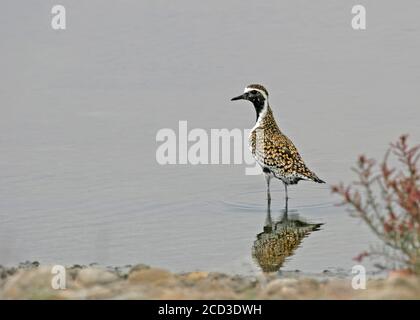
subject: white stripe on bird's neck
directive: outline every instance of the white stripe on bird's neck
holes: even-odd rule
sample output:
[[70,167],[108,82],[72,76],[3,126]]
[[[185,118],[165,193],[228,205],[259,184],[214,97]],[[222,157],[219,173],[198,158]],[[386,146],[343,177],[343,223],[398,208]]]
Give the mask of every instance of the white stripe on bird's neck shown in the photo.
[[246,93],[254,90],[257,91],[263,95],[264,99],[264,104],[263,108],[259,114],[256,123],[252,129],[250,130],[252,131],[259,127],[267,112],[269,104],[268,103],[268,97],[265,91],[252,87],[247,87],[244,89],[244,93]]
[[260,113],[259,112],[258,118],[254,126],[251,130],[251,132],[258,128],[262,123],[262,122],[266,115],[269,107],[268,101],[269,100],[265,99],[263,108]]

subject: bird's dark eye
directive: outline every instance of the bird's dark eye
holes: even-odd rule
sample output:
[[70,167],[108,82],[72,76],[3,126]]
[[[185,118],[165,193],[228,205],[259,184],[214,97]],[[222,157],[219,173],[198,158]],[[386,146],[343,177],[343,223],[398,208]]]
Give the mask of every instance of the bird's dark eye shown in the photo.
[[255,95],[256,93],[257,95],[257,91],[256,90],[252,90],[251,93]]

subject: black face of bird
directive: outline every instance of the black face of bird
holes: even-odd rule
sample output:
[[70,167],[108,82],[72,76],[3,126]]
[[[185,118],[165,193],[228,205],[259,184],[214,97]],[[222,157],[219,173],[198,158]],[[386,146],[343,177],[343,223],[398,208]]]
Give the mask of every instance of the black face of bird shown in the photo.
[[263,95],[260,91],[256,90],[249,90],[251,91],[247,91],[241,95],[233,98],[232,97],[231,101],[240,100],[246,100],[250,101],[254,103],[264,103],[265,99]]
[[258,115],[260,111],[264,108],[266,99],[264,95],[258,90],[254,90],[250,89],[251,90],[246,90],[242,95],[232,98],[231,101],[240,100],[247,100],[253,103]]

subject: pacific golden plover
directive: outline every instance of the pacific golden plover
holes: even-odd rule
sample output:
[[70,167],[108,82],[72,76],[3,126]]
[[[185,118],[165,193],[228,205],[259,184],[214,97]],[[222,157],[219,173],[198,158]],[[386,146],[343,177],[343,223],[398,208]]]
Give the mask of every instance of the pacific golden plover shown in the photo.
[[285,199],[286,211],[288,204],[288,200],[287,185],[296,184],[301,180],[308,180],[320,183],[326,183],[317,177],[315,173],[308,169],[291,140],[281,132],[276,122],[268,101],[268,92],[262,85],[256,84],[252,84],[246,87],[243,94],[231,99],[232,101],[237,100],[247,100],[253,103],[256,113],[256,123],[252,129],[249,138],[249,145],[252,153],[257,162],[261,166],[266,179],[267,187],[267,199],[271,201],[270,188],[270,181],[272,177],[278,178],[284,183],[285,189]]

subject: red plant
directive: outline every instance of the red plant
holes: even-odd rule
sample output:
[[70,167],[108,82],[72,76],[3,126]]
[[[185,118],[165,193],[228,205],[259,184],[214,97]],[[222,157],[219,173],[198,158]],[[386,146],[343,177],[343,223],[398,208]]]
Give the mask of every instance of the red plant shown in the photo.
[[[407,135],[402,135],[396,143],[391,144],[382,162],[378,166],[375,160],[360,156],[357,162],[357,166],[352,170],[359,176],[357,180],[346,186],[342,183],[332,187],[332,192],[340,195],[343,199],[342,204],[347,206],[352,212],[365,221],[370,228],[386,245],[402,255],[402,262],[416,273],[420,273],[420,169],[419,165],[420,153],[420,145],[410,147],[407,143]],[[365,252],[357,257],[359,261],[370,254]],[[398,160],[392,167],[391,160]]]

